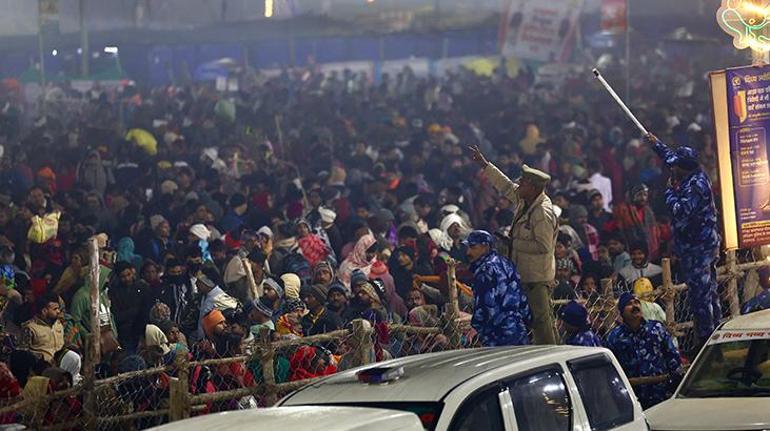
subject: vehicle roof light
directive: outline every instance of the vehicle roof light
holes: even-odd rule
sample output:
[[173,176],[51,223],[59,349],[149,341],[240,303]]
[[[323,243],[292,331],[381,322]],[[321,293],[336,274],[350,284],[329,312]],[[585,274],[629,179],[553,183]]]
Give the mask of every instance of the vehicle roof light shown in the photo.
[[389,383],[398,379],[404,375],[404,368],[402,367],[393,368],[385,367],[373,367],[360,371],[356,374],[358,381],[362,383],[373,384]]

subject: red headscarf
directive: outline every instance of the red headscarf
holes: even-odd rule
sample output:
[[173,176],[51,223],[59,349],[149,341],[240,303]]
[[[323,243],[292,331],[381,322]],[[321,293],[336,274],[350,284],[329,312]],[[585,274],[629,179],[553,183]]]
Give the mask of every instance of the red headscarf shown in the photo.
[[315,361],[317,354],[318,356],[317,348],[313,346],[302,346],[290,357],[290,367],[291,371],[289,381],[296,381],[333,374],[337,371],[336,367],[330,364],[320,369]]

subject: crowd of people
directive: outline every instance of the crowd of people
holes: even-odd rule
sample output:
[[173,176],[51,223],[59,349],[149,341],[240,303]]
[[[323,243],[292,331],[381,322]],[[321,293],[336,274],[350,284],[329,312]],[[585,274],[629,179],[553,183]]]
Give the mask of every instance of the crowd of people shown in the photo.
[[[615,352],[629,376],[667,375],[673,379],[680,371],[680,352],[664,324],[667,317],[650,293],[661,277],[660,259],[676,252],[676,217],[666,205],[667,161],[630,126],[586,73],[570,75],[561,85],[537,84],[534,73],[525,67],[512,77],[502,66],[491,76],[480,76],[461,68],[442,77],[417,77],[409,68],[375,82],[352,72],[322,74],[312,68],[291,70],[271,79],[252,71],[242,75],[239,92],[221,93],[201,84],[149,89],[95,87],[81,94],[63,85],[47,89],[42,116],[32,116],[19,91],[6,81],[0,115],[0,294],[2,298],[4,397],[11,398],[28,389],[50,391],[78,384],[91,322],[89,238],[98,238],[101,360],[96,373],[103,377],[173,363],[178,354],[203,359],[244,354],[265,331],[274,339],[298,338],[350,327],[359,318],[374,331],[371,361],[449,348],[445,335],[391,336],[389,324],[435,327],[458,285],[460,317],[472,323],[463,329],[461,345],[555,344],[606,345]],[[705,86],[696,64],[650,51],[633,86],[639,116],[670,146],[688,145],[698,150],[701,171],[712,175],[716,165]],[[332,373],[353,366],[350,339],[296,347],[276,358],[276,381],[296,381]],[[202,393],[256,385],[262,372],[258,361],[191,372],[191,392]],[[115,389],[134,412],[158,408],[169,380],[129,381]],[[616,325],[592,325],[586,308],[602,295],[600,281],[609,278],[618,304]],[[670,380],[638,389],[645,406],[664,399]],[[79,413],[77,399],[49,414],[52,420]],[[458,262],[456,286],[449,286],[446,273],[451,261]],[[210,409],[244,408],[261,400],[243,400]],[[575,300],[553,308],[553,299]]]

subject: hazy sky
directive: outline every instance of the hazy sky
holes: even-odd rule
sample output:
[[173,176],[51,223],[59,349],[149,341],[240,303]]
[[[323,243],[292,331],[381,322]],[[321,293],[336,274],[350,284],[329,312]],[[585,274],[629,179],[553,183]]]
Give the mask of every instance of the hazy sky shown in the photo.
[[[150,6],[153,27],[176,28],[188,28],[215,23],[221,20],[222,2],[226,1],[226,20],[255,20],[261,18],[265,0],[86,0],[88,7],[88,28],[95,30],[116,29],[134,26],[137,2],[148,2]],[[431,8],[438,3],[443,13],[473,13],[484,15],[498,11],[503,0],[374,0],[372,4],[364,0],[274,0],[279,10],[283,12],[293,9],[305,12],[323,13],[339,16],[343,18],[363,14],[377,14],[387,11],[404,9]],[[35,34],[37,30],[37,0],[0,0],[0,36],[26,34]],[[638,14],[684,13],[715,9],[720,0],[631,0],[632,7]],[[78,0],[60,0],[60,28],[62,32],[74,32],[78,30]],[[597,11],[602,0],[585,0],[586,11]],[[532,1],[549,1],[545,0],[527,0]]]

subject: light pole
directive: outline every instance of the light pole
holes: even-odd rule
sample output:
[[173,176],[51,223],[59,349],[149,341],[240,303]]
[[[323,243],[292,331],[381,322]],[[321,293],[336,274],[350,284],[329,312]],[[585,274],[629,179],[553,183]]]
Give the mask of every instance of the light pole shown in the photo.
[[79,8],[80,43],[81,51],[81,77],[86,80],[90,74],[90,55],[88,31],[86,21],[86,0],[79,0],[78,4]]
[[630,14],[630,6],[631,0],[626,0],[626,6],[625,10],[626,14],[626,18],[625,49],[626,69],[625,84],[625,100],[630,103],[631,99],[631,37]]

